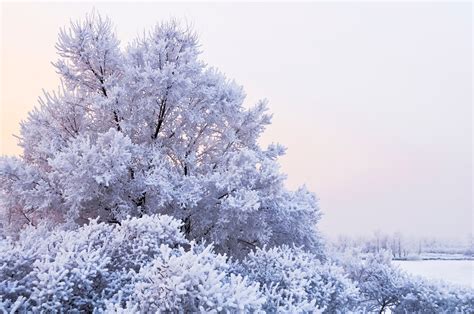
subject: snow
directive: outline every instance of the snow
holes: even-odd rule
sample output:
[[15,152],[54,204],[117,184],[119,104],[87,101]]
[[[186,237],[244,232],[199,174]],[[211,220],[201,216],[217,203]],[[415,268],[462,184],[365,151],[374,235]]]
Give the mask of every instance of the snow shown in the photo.
[[474,288],[474,260],[421,260],[419,261],[393,261],[394,264],[398,266],[403,270],[411,274],[421,276],[430,279],[441,280]]

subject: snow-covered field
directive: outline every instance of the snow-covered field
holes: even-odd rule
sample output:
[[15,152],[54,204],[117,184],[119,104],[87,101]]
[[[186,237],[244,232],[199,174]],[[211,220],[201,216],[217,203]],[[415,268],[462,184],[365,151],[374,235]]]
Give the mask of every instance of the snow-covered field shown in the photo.
[[433,279],[437,280],[440,279],[451,283],[460,284],[466,286],[474,287],[474,260],[421,260],[419,261],[393,261],[394,264],[399,266],[403,270],[414,275],[419,275],[429,279]]

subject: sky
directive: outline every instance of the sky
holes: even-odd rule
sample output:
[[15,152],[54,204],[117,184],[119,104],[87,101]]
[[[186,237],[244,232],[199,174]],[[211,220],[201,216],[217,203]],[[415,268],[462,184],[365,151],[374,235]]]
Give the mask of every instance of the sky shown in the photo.
[[472,112],[472,8],[470,3],[349,2],[281,3],[38,3],[3,3],[1,9],[0,154],[21,154],[13,134],[19,134],[19,123],[36,104],[43,90],[55,90],[60,82],[50,62],[57,60],[54,46],[59,28],[95,9],[112,19],[123,46],[163,19],[175,18],[193,26],[200,38],[203,60],[243,86],[247,94],[245,105],[250,107],[262,98],[268,99],[273,122],[261,139],[262,146],[276,141],[287,147],[287,154],[281,160],[282,170],[288,174],[288,187],[295,188],[304,184],[317,195],[324,215],[319,225],[324,234],[370,235],[377,230],[389,233],[399,231],[406,235],[465,238],[473,229]]

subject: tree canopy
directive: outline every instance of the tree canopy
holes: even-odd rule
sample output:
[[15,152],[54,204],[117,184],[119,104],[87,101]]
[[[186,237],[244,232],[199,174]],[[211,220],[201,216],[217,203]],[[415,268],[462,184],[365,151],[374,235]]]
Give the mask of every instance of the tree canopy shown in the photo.
[[243,105],[245,95],[242,87],[229,80],[216,69],[206,65],[200,58],[200,47],[195,33],[173,21],[158,24],[153,30],[122,48],[114,33],[111,20],[92,13],[82,21],[71,23],[70,27],[61,30],[56,48],[60,58],[54,64],[63,84],[57,92],[45,92],[38,105],[21,124],[20,144],[24,150],[21,158],[3,158],[0,163],[0,184],[2,213],[11,227],[37,223],[42,219],[80,225],[97,216],[104,222],[119,223],[128,216],[139,217],[145,214],[168,214],[184,222],[183,231],[189,239],[202,239],[214,243],[218,251],[240,257],[250,250],[263,245],[295,244],[305,246],[308,250],[319,251],[321,246],[316,226],[320,213],[315,196],[304,188],[289,192],[284,185],[285,175],[280,172],[277,159],[285,150],[280,144],[273,144],[265,148],[258,144],[259,137],[271,120],[264,99],[249,109]]

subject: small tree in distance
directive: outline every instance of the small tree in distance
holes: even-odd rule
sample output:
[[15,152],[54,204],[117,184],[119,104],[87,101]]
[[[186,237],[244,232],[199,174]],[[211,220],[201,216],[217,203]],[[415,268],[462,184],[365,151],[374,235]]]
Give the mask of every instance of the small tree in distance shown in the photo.
[[183,231],[187,238],[214,242],[216,250],[241,258],[250,250],[265,245],[295,244],[319,254],[322,244],[315,226],[321,216],[315,196],[303,188],[289,192],[284,186],[285,177],[280,171],[276,158],[284,154],[284,148],[276,143],[262,149],[257,140],[271,120],[264,100],[248,110],[243,105],[245,95],[241,87],[201,61],[197,37],[192,31],[173,21],[157,25],[152,31],[121,49],[110,20],[93,13],[82,21],[72,23],[70,28],[61,30],[56,47],[60,58],[54,65],[63,83],[58,92],[45,93],[39,104],[21,124],[20,144],[24,150],[21,158],[2,157],[0,164],[0,200],[4,226],[11,230],[42,221],[80,225],[97,216],[102,222],[119,223],[128,216],[137,217],[155,213],[172,215],[183,222]]

